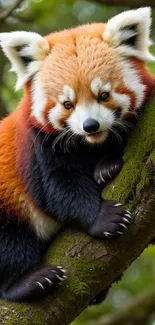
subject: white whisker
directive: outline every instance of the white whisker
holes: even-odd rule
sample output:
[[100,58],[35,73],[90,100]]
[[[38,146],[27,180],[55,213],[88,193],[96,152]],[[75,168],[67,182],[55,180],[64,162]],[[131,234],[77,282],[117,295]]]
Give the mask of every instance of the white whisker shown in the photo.
[[61,143],[62,145],[62,141],[67,134],[70,133],[70,129],[66,128],[68,129],[66,129],[61,133],[57,136],[53,143],[52,148],[53,151],[55,151],[56,144],[60,141],[60,146],[62,149]]
[[71,134],[67,139],[65,142],[66,146],[66,149],[69,153],[69,149],[68,148],[70,143],[72,142],[73,138],[75,138],[75,134],[71,133]]
[[31,129],[35,128],[33,127],[35,126],[31,125],[26,132],[25,134],[24,132],[24,135],[21,140],[21,145],[22,143],[25,138],[25,137],[30,130],[31,132]]
[[128,135],[129,131],[129,130],[126,125],[124,121],[118,120],[115,121],[115,126],[117,126],[124,130]]
[[120,143],[122,142],[122,138],[118,132],[112,127],[108,129],[116,136],[116,137]]
[[[35,145],[35,143],[39,135],[49,123],[49,122],[45,124],[38,132],[36,136],[33,141],[33,144],[31,145]],[[46,135],[47,135],[47,134],[46,133]]]
[[44,138],[41,144],[41,153],[43,153],[43,144],[44,144],[46,140],[48,140],[50,136],[50,134],[46,134],[44,137]]

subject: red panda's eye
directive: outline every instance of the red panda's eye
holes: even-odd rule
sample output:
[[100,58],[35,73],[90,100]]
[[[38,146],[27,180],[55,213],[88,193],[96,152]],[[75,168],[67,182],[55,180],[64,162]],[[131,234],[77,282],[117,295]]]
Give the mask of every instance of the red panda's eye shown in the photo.
[[64,104],[63,104],[66,109],[69,110],[73,108],[74,108],[74,107],[73,103],[69,101],[65,101]]
[[105,101],[109,98],[110,94],[109,92],[105,92],[101,93],[101,95],[99,97],[99,101]]

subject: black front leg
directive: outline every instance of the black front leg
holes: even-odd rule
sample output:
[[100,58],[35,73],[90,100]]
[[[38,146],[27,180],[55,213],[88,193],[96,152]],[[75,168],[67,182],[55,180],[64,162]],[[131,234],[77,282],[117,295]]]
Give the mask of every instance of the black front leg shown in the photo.
[[71,226],[76,228],[80,228],[87,231],[94,222],[99,214],[102,199],[101,196],[101,192],[94,180],[90,178],[86,175],[76,170],[67,170],[62,168],[54,172],[51,177],[46,191],[46,199],[47,205],[46,210],[48,214],[55,218],[58,223],[65,227],[67,226]]
[[51,209],[47,212],[53,216],[63,226],[69,226],[81,229],[92,236],[100,238],[112,235],[117,236],[124,233],[124,232],[128,227],[131,222],[131,214],[123,209],[121,204],[120,204],[115,201],[103,200],[101,197],[101,192],[94,180],[81,173],[76,171],[68,172],[62,170],[54,173],[50,182],[50,187],[48,187],[47,199],[48,207]]

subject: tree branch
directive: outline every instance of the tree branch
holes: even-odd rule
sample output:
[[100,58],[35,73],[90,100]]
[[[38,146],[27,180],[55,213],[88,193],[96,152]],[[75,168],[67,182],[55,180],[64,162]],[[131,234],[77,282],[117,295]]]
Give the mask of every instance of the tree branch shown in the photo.
[[155,311],[155,286],[154,288],[150,290],[143,293],[141,293],[134,299],[126,305],[113,313],[108,315],[104,315],[104,318],[100,319],[99,321],[95,321],[95,323],[90,324],[93,325],[126,325],[127,323],[132,324],[140,325],[141,324],[145,324],[145,321],[148,320],[149,316]]
[[130,138],[124,158],[125,163],[121,172],[115,181],[104,192],[104,197],[115,198],[121,202],[125,202],[130,209],[134,210],[135,214],[134,222],[128,231],[122,236],[116,239],[104,240],[95,240],[83,234],[69,230],[62,232],[53,242],[47,253],[46,262],[61,265],[67,270],[68,280],[64,282],[52,296],[47,298],[40,302],[33,304],[18,304],[8,303],[4,301],[0,301],[0,322],[4,325],[24,325],[26,321],[26,325],[61,325],[59,324],[67,325],[94,299],[96,295],[106,288],[121,275],[140,254],[149,243],[155,236],[155,193],[154,189],[155,167],[155,90],[151,99],[145,110],[145,114],[141,118],[133,134]]
[[32,15],[26,16],[22,15],[22,16],[19,14],[12,14],[11,16],[18,20],[19,22],[26,23],[31,24],[29,23],[34,23],[35,19],[35,18],[34,14],[32,17]]
[[[132,1],[126,0],[97,0],[94,2],[97,2],[104,5],[111,6],[120,6],[127,7],[136,8],[144,6],[148,6],[155,7],[155,1],[153,0],[130,0]],[[95,1],[93,0],[92,0],[93,2]]]
[[22,2],[24,0],[16,0],[15,3],[6,10],[3,11],[0,15],[0,23],[2,22],[12,14],[15,9],[17,9]]

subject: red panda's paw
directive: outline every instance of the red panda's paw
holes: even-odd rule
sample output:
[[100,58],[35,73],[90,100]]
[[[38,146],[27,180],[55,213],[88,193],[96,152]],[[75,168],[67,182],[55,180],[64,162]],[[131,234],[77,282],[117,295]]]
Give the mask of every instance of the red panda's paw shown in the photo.
[[101,238],[106,237],[118,236],[122,234],[127,230],[129,226],[132,221],[132,214],[128,211],[127,211],[122,208],[123,204],[117,202],[112,200],[103,200],[99,215],[95,222],[91,227],[89,230],[89,234],[95,237]]
[[106,160],[104,159],[99,162],[96,167],[94,173],[94,178],[101,188],[105,187],[107,183],[111,182],[117,175],[121,170],[123,165],[123,161],[122,158],[116,158],[112,160]]
[[35,301],[40,299],[52,293],[58,284],[66,279],[65,270],[63,270],[61,266],[51,265],[47,265],[39,268],[32,272],[26,274],[18,280],[15,284],[11,286],[8,290],[3,296],[4,299],[11,301],[22,302],[26,302]]
[[65,280],[67,278],[65,274],[65,270],[63,270],[61,266],[51,265],[47,265],[47,266],[39,268],[39,269],[35,271],[33,275],[31,276],[30,280],[34,289],[34,299],[36,294],[41,297],[46,295],[52,293],[55,288],[60,282]]

